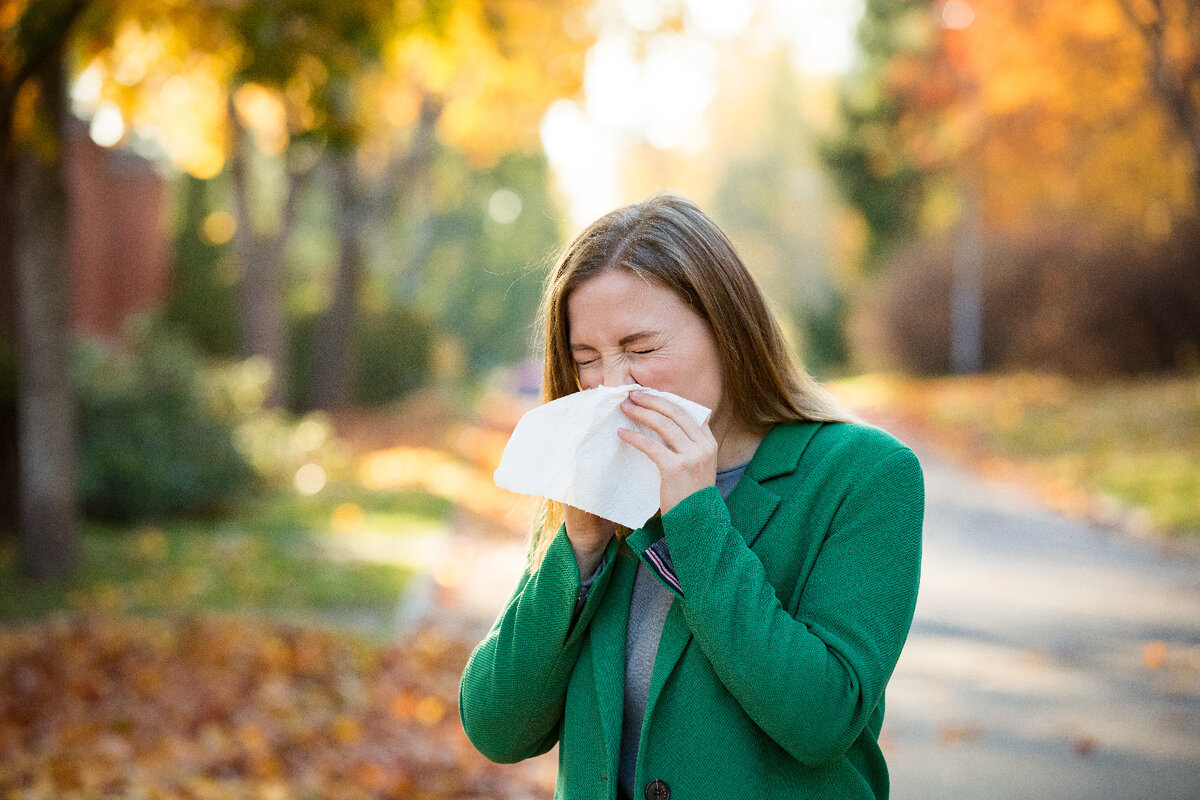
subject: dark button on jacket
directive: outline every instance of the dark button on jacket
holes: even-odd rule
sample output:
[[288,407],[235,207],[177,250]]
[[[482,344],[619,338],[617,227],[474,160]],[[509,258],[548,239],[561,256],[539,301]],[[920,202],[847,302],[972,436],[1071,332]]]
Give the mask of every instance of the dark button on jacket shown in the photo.
[[670,790],[668,784],[664,781],[656,779],[646,785],[644,793],[646,800],[669,800],[670,794]]

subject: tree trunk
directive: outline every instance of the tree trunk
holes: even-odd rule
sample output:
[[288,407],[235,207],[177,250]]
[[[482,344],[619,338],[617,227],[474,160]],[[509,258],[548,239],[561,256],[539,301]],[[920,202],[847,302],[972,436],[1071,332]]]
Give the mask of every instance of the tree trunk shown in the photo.
[[0,533],[17,533],[20,525],[18,512],[21,481],[17,401],[18,379],[16,364],[18,347],[17,293],[18,160],[13,138],[14,111],[18,94],[27,81],[34,79],[47,68],[48,62],[61,59],[62,45],[77,20],[90,4],[88,0],[65,0],[61,2],[41,2],[26,9],[16,24],[17,39],[10,43],[10,71],[0,83],[0,352],[0,501]]
[[19,469],[19,532],[22,569],[35,578],[63,577],[73,569],[77,557],[76,420],[70,380],[69,264],[67,246],[67,198],[61,153],[65,88],[61,59],[50,59],[38,72],[45,107],[50,110],[59,146],[54,158],[46,163],[30,152],[18,157],[14,190],[16,209],[16,261],[17,333],[19,366],[17,416]]
[[[240,272],[238,287],[238,309],[242,357],[262,357],[272,370],[265,404],[273,407],[283,405],[287,394],[288,372],[286,318],[284,312],[284,290],[283,257],[256,229],[251,208],[249,168],[244,132],[235,124],[230,159],[237,225],[234,244]],[[230,108],[231,118],[237,119],[231,103]]]
[[0,129],[0,537],[17,534],[18,526],[17,516],[19,475],[17,419],[17,381],[15,356],[17,347],[16,302],[15,226],[16,218],[15,177],[15,162],[9,146],[9,130]]
[[240,125],[231,99],[228,113],[233,131],[230,160],[237,226],[234,243],[241,274],[238,286],[238,311],[242,354],[246,357],[262,357],[271,368],[272,378],[266,401],[269,406],[284,406],[288,394],[289,372],[289,342],[286,310],[286,249],[297,220],[299,200],[313,172],[311,164],[296,169],[297,158],[295,147],[285,152],[287,185],[285,198],[276,230],[272,233],[264,233],[255,225],[250,186],[253,181],[247,153],[247,137]]
[[307,405],[309,409],[332,409],[344,406],[351,400],[351,380],[353,373],[354,343],[358,310],[358,299],[362,270],[362,224],[363,204],[358,182],[358,174],[353,152],[335,154],[331,160],[333,170],[338,239],[338,259],[331,302],[317,326],[312,377]]
[[392,193],[388,206],[393,219],[406,215],[411,232],[411,238],[402,258],[393,290],[394,299],[404,303],[412,303],[424,281],[425,269],[434,246],[432,166],[437,150],[435,131],[443,109],[441,98],[427,93],[423,98],[420,112],[407,154],[396,162],[389,174],[388,188]]

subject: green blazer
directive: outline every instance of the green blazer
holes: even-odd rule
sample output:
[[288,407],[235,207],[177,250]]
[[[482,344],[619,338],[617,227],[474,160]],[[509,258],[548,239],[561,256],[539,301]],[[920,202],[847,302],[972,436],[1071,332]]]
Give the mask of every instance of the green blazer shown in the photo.
[[908,632],[917,596],[924,494],[921,469],[910,449],[877,428],[843,423],[792,423],[771,429],[726,502],[714,486],[697,492],[623,541],[613,540],[581,613],[573,615],[581,583],[566,532],[560,527],[538,569],[526,570],[507,605],[466,666],[460,689],[460,718],[472,743],[492,761],[512,763],[560,746],[556,798],[590,800],[616,796],[623,702],[626,625],[636,563],[655,540],[665,537],[683,593],[675,592],[654,663],[636,768],[636,784],[646,797],[680,800],[743,797],[790,798],[884,798],[890,783],[878,740],[884,709],[884,691]]

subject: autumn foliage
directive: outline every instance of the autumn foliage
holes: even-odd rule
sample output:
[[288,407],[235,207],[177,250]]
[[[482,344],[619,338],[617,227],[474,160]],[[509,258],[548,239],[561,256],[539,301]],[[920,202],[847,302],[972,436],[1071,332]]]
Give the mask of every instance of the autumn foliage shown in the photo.
[[[832,166],[877,235],[892,230],[914,233],[944,230],[962,218],[965,194],[976,193],[989,231],[1015,231],[1050,218],[1101,226],[1161,241],[1170,233],[1173,220],[1194,210],[1200,161],[1200,36],[1195,4],[1180,0],[1072,0],[1055,4],[1031,0],[945,0],[941,2],[869,1],[860,35],[867,66],[847,83],[844,96],[845,138],[835,147]],[[891,220],[882,208],[872,215],[869,201],[906,186],[905,203],[895,203],[890,213],[907,217]]]
[[205,799],[230,798],[512,798],[549,793],[535,771],[508,768],[502,773],[470,748],[457,717],[457,679],[466,657],[466,644],[425,629],[401,645],[381,647],[324,630],[287,624],[208,615],[167,620],[127,617],[63,616],[0,631],[0,795],[14,799],[128,797]]
[[885,277],[873,287],[876,296],[857,310],[862,367],[885,365],[927,374],[950,369],[952,297],[965,292],[982,307],[982,352],[971,368],[1057,370],[1077,374],[1186,370],[1194,366],[1200,341],[1195,248],[1200,166],[1200,9],[1185,0],[1075,0],[1050,4],[1034,0],[869,0],[860,32],[865,67],[845,85],[843,100],[844,136],[829,146],[826,160],[869,230],[864,266]]

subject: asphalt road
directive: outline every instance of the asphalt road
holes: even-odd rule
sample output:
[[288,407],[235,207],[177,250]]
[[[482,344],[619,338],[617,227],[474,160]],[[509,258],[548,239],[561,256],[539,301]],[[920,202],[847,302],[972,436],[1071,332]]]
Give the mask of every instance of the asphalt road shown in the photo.
[[1131,536],[1051,513],[1017,488],[984,482],[919,450],[926,473],[927,499],[922,585],[914,628],[888,691],[884,733],[895,800],[927,800],[931,798],[1082,800],[1127,799],[1200,800],[1200,550]]

